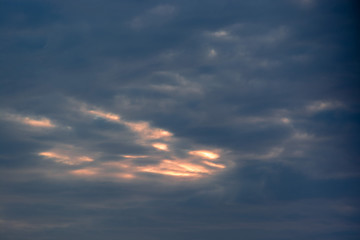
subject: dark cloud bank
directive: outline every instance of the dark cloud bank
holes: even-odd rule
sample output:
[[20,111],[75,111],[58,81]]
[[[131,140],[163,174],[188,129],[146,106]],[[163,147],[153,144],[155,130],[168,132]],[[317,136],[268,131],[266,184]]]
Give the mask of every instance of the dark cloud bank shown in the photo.
[[86,1],[0,0],[0,7],[0,216],[0,238],[5,240],[46,239],[124,239],[128,240],[189,239],[242,239],[246,240],[279,239],[360,239],[359,189],[359,88],[358,3],[349,0],[199,1]]

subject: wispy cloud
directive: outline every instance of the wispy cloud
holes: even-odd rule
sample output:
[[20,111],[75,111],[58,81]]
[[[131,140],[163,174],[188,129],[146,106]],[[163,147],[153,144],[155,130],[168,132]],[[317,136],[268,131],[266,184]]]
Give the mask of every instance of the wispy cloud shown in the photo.
[[86,240],[103,239],[201,239],[216,240],[220,238],[280,239],[359,239],[358,208],[359,162],[358,59],[356,1],[317,0],[233,1],[113,1],[74,1],[4,0],[0,8],[1,23],[0,52],[0,234],[2,239],[73,239]]
[[345,108],[345,105],[342,103],[338,101],[317,101],[310,103],[306,108],[309,112],[313,112],[314,113],[323,111],[332,110],[338,109]]
[[216,153],[211,151],[205,150],[198,150],[194,151],[190,151],[189,154],[202,157],[202,158],[209,159],[213,160],[219,158],[219,154]]
[[[148,148],[147,155],[136,155],[118,154],[117,159],[110,160],[103,160],[107,152],[99,152],[95,151],[88,146],[79,143],[82,147],[74,145],[69,145],[65,143],[55,143],[52,148],[46,151],[39,152],[37,156],[52,160],[56,163],[71,166],[69,170],[63,170],[63,176],[70,176],[95,180],[100,179],[105,179],[113,181],[130,180],[142,180],[147,179],[151,176],[145,177],[144,173],[173,177],[192,178],[200,178],[209,177],[227,168],[226,162],[230,162],[230,159],[225,160],[225,156],[221,156],[221,149],[202,149],[198,150],[190,149],[195,147],[183,147],[181,143],[186,140],[177,138],[174,134],[169,131],[160,128],[154,127],[148,122],[144,121],[129,121],[115,113],[106,111],[98,107],[95,108],[81,102],[78,113],[88,117],[101,118],[110,123],[114,123],[126,127],[128,131],[133,132],[137,137],[133,140],[133,144]],[[208,161],[203,161],[204,159],[209,160],[216,160],[218,163],[212,163]],[[150,149],[156,149],[156,152]]]
[[[93,157],[91,157],[85,154],[83,150],[75,146],[63,144],[56,144],[50,151],[40,152],[39,151],[38,155],[45,158],[54,160],[56,162],[68,165],[78,165],[86,163],[93,162],[94,161]],[[95,155],[95,152],[90,154]]]
[[16,123],[22,124],[32,128],[45,129],[49,129],[57,127],[57,125],[48,118],[44,117],[34,116],[24,116],[19,114],[15,114],[3,112],[3,118],[6,120]]
[[153,147],[159,150],[166,151],[170,150],[168,149],[168,145],[167,145],[163,143],[155,143],[151,145],[153,146]]

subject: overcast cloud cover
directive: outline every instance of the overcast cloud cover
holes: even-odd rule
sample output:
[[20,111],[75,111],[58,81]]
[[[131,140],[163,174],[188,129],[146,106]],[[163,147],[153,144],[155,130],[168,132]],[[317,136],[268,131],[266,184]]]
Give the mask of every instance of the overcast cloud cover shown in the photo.
[[0,0],[0,238],[4,240],[46,239],[170,240],[206,240],[231,239],[235,240],[290,239],[354,240],[360,238],[359,100],[359,39],[358,2],[349,0],[208,0],[204,1],[78,0]]

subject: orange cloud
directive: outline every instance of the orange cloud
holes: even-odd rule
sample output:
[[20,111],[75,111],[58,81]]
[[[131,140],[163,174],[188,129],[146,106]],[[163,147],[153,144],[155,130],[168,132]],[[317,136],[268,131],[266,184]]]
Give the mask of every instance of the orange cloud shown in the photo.
[[92,162],[95,160],[87,156],[77,156],[73,154],[71,155],[62,153],[54,152],[41,152],[37,154],[43,157],[53,159],[57,162],[68,165],[77,165],[81,164],[85,162]]
[[146,158],[150,156],[144,155],[122,155],[122,157],[127,158],[135,159],[140,158]]
[[151,127],[149,123],[144,121],[140,122],[136,122],[126,121],[122,120],[120,116],[116,114],[103,111],[98,109],[96,110],[91,110],[85,109],[88,107],[83,107],[82,112],[98,117],[127,126],[131,131],[138,133],[142,141],[143,140],[161,139],[167,139],[174,135],[170,132],[163,129]]
[[16,114],[7,113],[5,112],[2,117],[10,121],[19,123],[30,126],[36,128],[53,128],[57,126],[49,119],[44,117],[41,118],[37,117],[34,117],[36,118],[24,116]]
[[182,177],[200,177],[205,174],[211,174],[211,171],[203,166],[191,163],[186,162],[182,162],[179,160],[163,160],[159,165],[153,166],[140,167],[138,171],[154,173],[158,174],[175,176]]
[[153,147],[159,150],[165,151],[169,151],[168,147],[169,146],[163,143],[155,143],[151,145],[153,146]]
[[116,179],[117,178],[128,179],[132,179],[136,178],[136,176],[132,174],[126,173],[117,173],[119,174],[115,174]]
[[207,161],[203,161],[203,163],[209,166],[218,168],[222,168],[222,169],[226,168],[226,166],[221,164],[217,164],[212,162]]
[[52,152],[40,152],[38,155],[48,158],[62,159],[67,160],[69,159],[69,157],[64,155],[62,155]]
[[140,134],[144,140],[153,139],[168,138],[172,136],[173,134],[163,129],[150,127],[149,123],[145,122],[136,122],[138,123],[132,122],[125,122],[123,123],[131,129],[131,130]]
[[94,176],[98,174],[98,170],[94,168],[85,168],[83,169],[79,169],[70,171],[71,174],[81,176]]
[[145,168],[141,171],[146,172],[154,173],[158,174],[167,175],[178,177],[196,177],[200,176],[197,174],[186,172],[182,172],[166,170],[161,169],[153,167],[148,167],[150,168]]
[[99,117],[109,120],[109,121],[120,122],[120,116],[112,113],[108,113],[98,110],[86,110],[86,112],[97,117]]
[[38,120],[37,119],[33,119],[28,117],[26,117],[22,119],[21,122],[27,125],[29,125],[35,127],[52,128],[56,127],[55,126],[50,120],[46,118],[42,118]]
[[76,158],[82,162],[92,162],[95,160],[91,158],[86,156],[83,156]]
[[[184,149],[172,149],[176,146],[180,146],[183,144],[173,144],[183,140],[174,137],[172,133],[166,130],[160,128],[152,127],[150,123],[145,121],[135,122],[123,120],[120,116],[114,113],[107,112],[97,108],[88,108],[86,104],[80,107],[80,113],[101,118],[127,127],[129,131],[135,132],[138,138],[134,141],[141,146],[152,147],[160,151],[152,155],[118,155],[119,159],[115,159],[105,162],[101,161],[95,162],[92,156],[101,157],[102,153],[95,153],[90,149],[81,149],[74,146],[62,144],[57,144],[49,151],[37,153],[40,156],[51,159],[56,162],[68,165],[73,165],[71,170],[66,170],[66,175],[72,175],[86,178],[90,176],[94,179],[109,179],[117,181],[123,179],[139,179],[146,180],[149,176],[142,173],[152,173],[172,177],[195,178],[202,178],[211,176],[227,167],[224,165],[210,161],[220,158],[221,149],[199,150],[188,151]],[[184,158],[180,158],[186,151],[190,156]],[[77,167],[82,164],[86,164],[84,168]],[[149,162],[145,166],[147,159]],[[166,156],[167,159],[161,160]],[[154,161],[160,161],[155,164]],[[41,122],[46,123],[46,121]]]
[[218,158],[219,158],[219,154],[209,151],[205,150],[199,150],[195,151],[189,151],[188,153],[191,155],[197,156],[207,159],[214,160]]

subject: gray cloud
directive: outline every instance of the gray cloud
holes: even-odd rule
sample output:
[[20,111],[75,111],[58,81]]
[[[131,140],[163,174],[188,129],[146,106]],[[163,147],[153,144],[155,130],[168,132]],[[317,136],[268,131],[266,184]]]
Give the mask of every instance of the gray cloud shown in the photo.
[[[0,9],[1,52],[0,79],[0,234],[5,239],[62,239],[66,238],[91,239],[240,239],[358,239],[359,213],[357,186],[359,182],[358,119],[358,37],[355,1],[211,1],[158,1],[152,2],[132,1],[27,1],[2,1]],[[191,174],[190,178],[170,175]],[[161,130],[172,134],[162,137]]]

